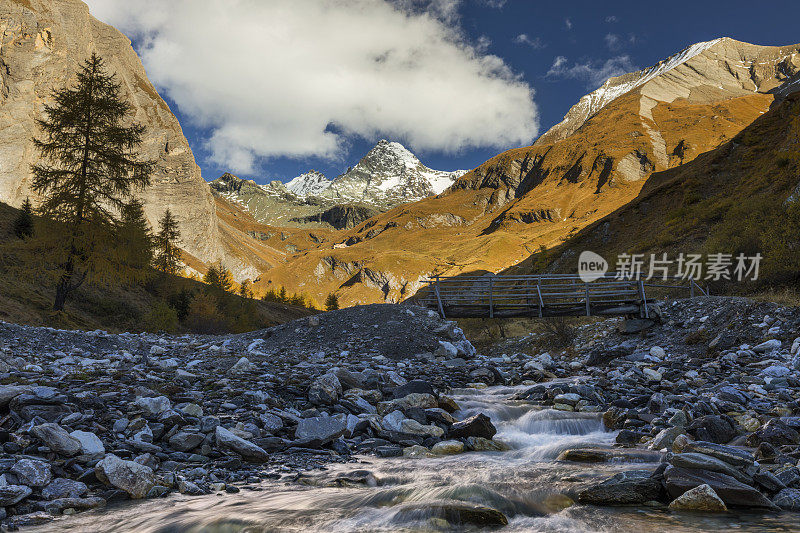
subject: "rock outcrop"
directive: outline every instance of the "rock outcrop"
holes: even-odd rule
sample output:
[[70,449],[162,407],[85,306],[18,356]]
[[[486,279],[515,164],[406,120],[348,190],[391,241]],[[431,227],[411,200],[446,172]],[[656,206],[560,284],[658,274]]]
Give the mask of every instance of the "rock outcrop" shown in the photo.
[[102,56],[109,71],[116,73],[124,96],[134,108],[134,119],[147,127],[141,156],[158,161],[151,186],[141,193],[148,221],[154,226],[166,208],[170,208],[179,220],[184,250],[205,262],[221,258],[220,237],[218,233],[214,201],[176,118],[148,79],[144,67],[127,37],[112,27],[92,18],[86,5],[78,0],[1,0],[0,5],[0,24],[3,30],[0,45],[0,185],[0,200],[18,207],[30,193],[31,165],[39,157],[30,139],[38,134],[35,122],[53,90],[73,83],[76,70],[91,53],[95,52]]

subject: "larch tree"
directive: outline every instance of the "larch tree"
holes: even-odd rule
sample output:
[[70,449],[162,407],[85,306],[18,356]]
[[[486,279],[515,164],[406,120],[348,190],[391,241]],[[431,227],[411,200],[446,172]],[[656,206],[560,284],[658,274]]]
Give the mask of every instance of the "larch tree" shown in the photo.
[[327,297],[325,301],[325,307],[327,311],[338,310],[340,306],[338,297],[334,293],[330,293]]
[[145,279],[154,257],[154,242],[150,226],[145,215],[143,204],[140,200],[135,199],[122,207],[121,218],[116,227],[116,235],[118,243],[119,263],[122,270],[129,270],[126,277],[132,277],[136,279]]
[[133,108],[122,96],[115,74],[107,73],[102,58],[94,54],[80,67],[75,86],[53,90],[53,103],[44,106],[44,118],[36,121],[44,137],[32,139],[41,156],[41,163],[32,166],[33,177],[32,190],[42,197],[40,212],[44,216],[55,221],[64,235],[49,235],[53,240],[50,248],[55,256],[57,284],[53,308],[57,311],[63,310],[67,297],[88,279],[114,279],[117,275],[110,252],[117,215],[134,192],[148,185],[154,165],[153,161],[141,161],[137,155],[146,129],[137,123],[126,124],[131,117]]
[[12,227],[12,232],[17,238],[22,239],[33,236],[34,230],[33,207],[29,198],[26,198],[21,207],[20,211],[14,221]]
[[178,228],[178,222],[172,214],[170,209],[166,209],[165,213],[159,221],[159,228],[154,239],[156,251],[154,264],[157,269],[167,274],[179,274],[181,267],[181,254],[177,244],[180,237],[180,232]]

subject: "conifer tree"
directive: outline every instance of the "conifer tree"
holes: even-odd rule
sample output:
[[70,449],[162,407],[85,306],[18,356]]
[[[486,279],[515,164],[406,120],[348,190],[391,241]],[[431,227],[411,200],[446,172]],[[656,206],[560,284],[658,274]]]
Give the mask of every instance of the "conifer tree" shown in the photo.
[[159,222],[159,229],[155,236],[154,241],[156,252],[154,265],[157,269],[167,274],[178,274],[180,271],[180,250],[177,245],[180,235],[177,221],[174,217],[169,209],[167,209]]
[[139,277],[145,275],[146,270],[153,260],[154,243],[149,224],[146,219],[142,202],[138,200],[133,200],[121,209],[121,219],[117,225],[116,233],[118,242],[118,249],[120,256],[120,265],[135,270]]
[[109,244],[116,216],[134,190],[148,186],[154,163],[139,160],[137,152],[143,141],[144,127],[138,124],[123,125],[132,113],[132,106],[122,98],[116,76],[107,72],[100,57],[93,53],[78,71],[76,85],[53,91],[53,105],[44,105],[44,118],[36,121],[44,137],[32,139],[40,154],[42,163],[32,166],[33,177],[32,190],[42,196],[41,214],[58,222],[65,234],[55,236],[51,247],[58,263],[56,294],[53,308],[58,311],[63,309],[67,296],[88,279],[112,278],[118,274],[110,266],[113,260],[109,255]]
[[208,271],[204,276],[203,281],[212,287],[229,293],[233,287],[233,281],[231,273],[226,267],[220,263],[210,265]]
[[249,280],[244,280],[241,284],[239,288],[239,295],[244,298],[249,298],[247,299],[253,298],[254,294],[250,286],[251,285]]
[[13,223],[12,230],[14,234],[17,238],[22,239],[32,236],[34,232],[33,219],[33,207],[29,198],[26,198],[22,205],[19,213]]
[[330,293],[327,297],[325,301],[325,307],[327,311],[338,310],[339,308],[339,302],[338,298],[334,293]]

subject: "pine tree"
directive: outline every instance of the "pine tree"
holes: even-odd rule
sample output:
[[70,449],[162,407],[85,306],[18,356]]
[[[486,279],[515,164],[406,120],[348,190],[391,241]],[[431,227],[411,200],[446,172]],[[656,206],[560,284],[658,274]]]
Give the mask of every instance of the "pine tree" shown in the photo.
[[213,287],[218,287],[220,282],[220,272],[216,264],[213,264],[208,267],[208,269],[203,278],[203,281],[207,284]]
[[120,222],[117,225],[116,234],[118,242],[118,249],[120,256],[120,264],[124,267],[135,271],[134,277],[146,277],[146,270],[153,260],[154,243],[149,224],[146,219],[142,202],[138,200],[134,200],[122,207]]
[[155,236],[154,241],[156,252],[154,264],[155,268],[167,274],[178,274],[180,271],[181,259],[180,250],[177,245],[180,235],[177,221],[174,217],[169,209],[167,209],[159,222],[159,229]]
[[17,238],[22,239],[33,236],[34,231],[33,222],[33,207],[29,198],[26,198],[22,205],[19,213],[13,223],[12,228],[13,233]]
[[54,310],[62,310],[68,295],[88,279],[110,278],[115,275],[109,265],[109,237],[113,232],[115,216],[135,189],[140,189],[148,185],[154,162],[138,160],[137,152],[143,141],[144,127],[135,123],[129,126],[122,125],[132,115],[132,106],[122,98],[116,76],[107,73],[99,56],[93,54],[78,71],[76,86],[53,91],[54,104],[44,106],[44,118],[36,121],[45,137],[32,139],[43,162],[32,166],[33,177],[32,190],[42,196],[41,214],[60,223],[66,234],[54,239],[53,248],[59,265]]
[[212,287],[229,293],[233,287],[233,279],[229,270],[221,264],[212,264],[209,268],[203,279],[203,281]]
[[254,294],[250,286],[251,285],[249,280],[244,280],[241,284],[239,288],[239,295],[244,298],[249,298],[247,299],[253,298]]
[[339,308],[339,302],[338,298],[334,293],[330,293],[327,297],[325,301],[325,307],[327,311],[338,310]]

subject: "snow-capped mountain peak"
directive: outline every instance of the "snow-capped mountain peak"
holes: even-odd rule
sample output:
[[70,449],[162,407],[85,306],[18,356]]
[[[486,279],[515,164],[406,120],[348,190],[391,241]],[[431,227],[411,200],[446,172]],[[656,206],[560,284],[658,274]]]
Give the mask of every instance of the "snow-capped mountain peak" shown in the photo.
[[324,192],[323,196],[338,200],[363,203],[384,207],[420,200],[426,197],[439,194],[452,185],[455,180],[467,171],[450,172],[434,170],[427,167],[411,152],[400,143],[381,140],[356,165],[335,179],[331,187]]
[[325,175],[312,169],[311,171],[296,177],[284,185],[286,189],[300,197],[304,198],[310,196],[315,196],[320,194],[330,187],[332,183]]

